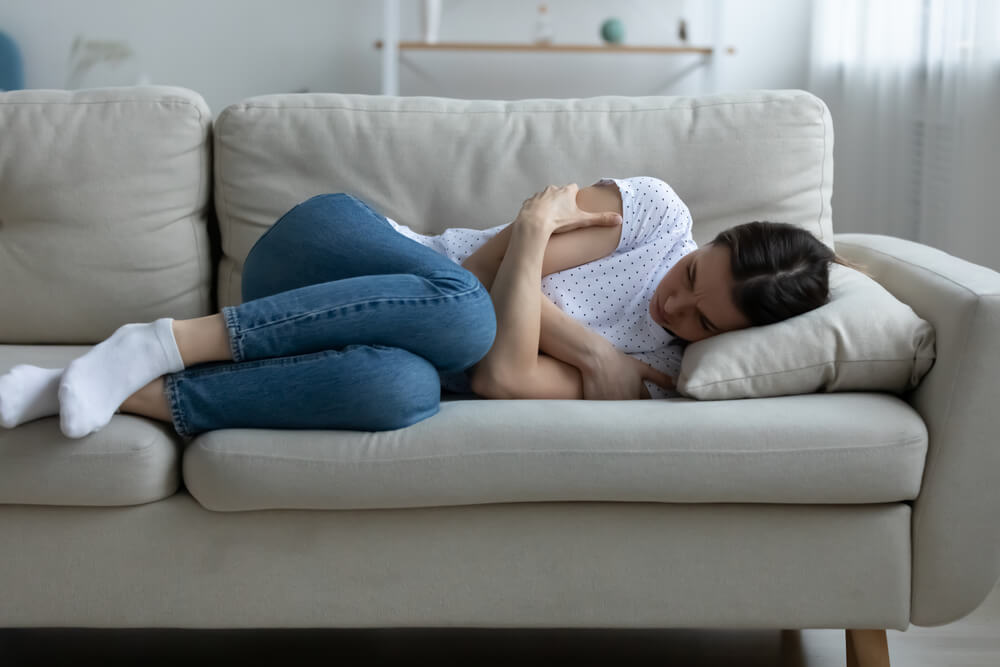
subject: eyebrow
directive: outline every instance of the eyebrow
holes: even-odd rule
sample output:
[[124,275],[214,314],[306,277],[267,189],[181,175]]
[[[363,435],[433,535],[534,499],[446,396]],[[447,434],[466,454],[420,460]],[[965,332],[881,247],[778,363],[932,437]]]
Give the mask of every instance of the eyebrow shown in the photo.
[[[694,259],[691,264],[692,291],[696,291],[696,271],[697,263]],[[709,327],[717,332],[720,330],[716,327],[699,309],[699,315]]]

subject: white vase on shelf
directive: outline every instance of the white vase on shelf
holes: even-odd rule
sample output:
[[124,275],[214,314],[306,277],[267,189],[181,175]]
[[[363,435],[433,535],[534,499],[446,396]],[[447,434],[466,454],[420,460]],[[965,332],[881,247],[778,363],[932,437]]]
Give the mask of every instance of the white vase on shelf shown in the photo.
[[433,44],[439,42],[439,34],[442,4],[442,0],[423,0],[422,7],[422,30],[424,42]]
[[542,45],[548,45],[552,43],[554,34],[553,24],[549,14],[547,5],[541,3],[538,7],[538,13],[536,19],[533,36],[534,43]]

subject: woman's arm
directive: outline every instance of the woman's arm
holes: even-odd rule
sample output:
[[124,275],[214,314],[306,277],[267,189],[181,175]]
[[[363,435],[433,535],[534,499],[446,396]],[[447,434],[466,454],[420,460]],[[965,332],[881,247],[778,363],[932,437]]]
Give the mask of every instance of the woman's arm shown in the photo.
[[[550,237],[554,234],[587,226],[608,225],[618,227],[621,219],[615,214],[585,212],[578,208],[575,197],[578,190],[574,184],[563,188],[550,187],[526,200],[511,228],[510,243],[494,279],[491,292],[497,316],[497,335],[491,351],[474,367],[472,375],[474,392],[483,393],[475,387],[487,385],[492,389],[500,388],[495,394],[514,393],[514,388],[539,377],[539,353],[542,301],[540,286],[543,260]],[[572,379],[563,374],[561,380]]]
[[[560,309],[550,299],[541,295],[541,308],[539,349],[554,358],[574,366],[582,371],[591,371],[601,351],[608,354],[611,344],[601,336],[578,322]],[[585,264],[610,254],[619,244],[622,231],[621,225],[589,227],[552,235],[546,247],[542,265],[542,276]],[[506,252],[514,225],[509,225],[488,241],[461,264],[476,275],[487,289],[491,290],[496,274]],[[579,190],[576,197],[577,204],[582,211],[621,213],[622,207],[620,195],[614,186],[593,186]]]
[[[541,295],[541,316],[539,349],[555,358],[575,366],[581,370],[587,370],[592,366],[597,348],[611,345],[606,339],[572,318],[553,303],[548,297]],[[542,263],[542,276],[584,264],[609,254],[617,247],[620,227],[590,228],[554,235],[548,241]],[[497,271],[507,249],[513,226],[509,226],[494,237],[463,263],[491,292]]]
[[[546,247],[542,270],[543,276],[587,263],[611,254],[619,244],[622,232],[622,225],[610,226],[586,227],[567,232],[553,234]],[[509,244],[513,225],[508,225],[462,262],[462,266],[476,275],[489,291]],[[581,211],[595,213],[606,213],[622,215],[623,207],[619,191],[615,185],[598,185],[580,189],[576,196],[576,203]]]
[[595,331],[590,329],[576,320],[553,303],[549,298],[541,294],[541,323],[538,349],[554,358],[574,366],[583,374],[593,372],[604,356],[616,350],[611,342]]
[[585,213],[568,201],[576,186],[548,188],[527,201],[513,224],[510,244],[493,283],[492,297],[497,314],[497,336],[489,353],[472,369],[471,381],[473,392],[489,398],[602,398],[615,399],[650,398],[642,382],[647,379],[662,384],[671,380],[646,364],[620,353],[602,338],[593,372],[585,374],[572,365],[539,353],[542,304],[543,297],[540,292],[541,266],[548,240],[558,229],[572,229],[584,224],[617,224],[617,220],[600,214]]
[[477,384],[485,381],[493,388],[513,386],[517,383],[527,381],[537,369],[540,331],[541,293],[539,287],[544,253],[551,232],[538,225],[523,224],[519,218],[511,226],[510,243],[499,268],[492,286],[491,295],[496,313],[497,331],[494,343],[487,355],[476,364],[473,376],[474,391]]
[[[621,225],[613,227],[598,227],[581,229],[553,235],[548,242],[543,259],[542,274],[544,276],[591,262],[611,254],[619,244],[621,233]],[[486,288],[490,290],[501,262],[508,247],[513,226],[509,225],[491,238],[462,262],[462,266],[477,276]]]

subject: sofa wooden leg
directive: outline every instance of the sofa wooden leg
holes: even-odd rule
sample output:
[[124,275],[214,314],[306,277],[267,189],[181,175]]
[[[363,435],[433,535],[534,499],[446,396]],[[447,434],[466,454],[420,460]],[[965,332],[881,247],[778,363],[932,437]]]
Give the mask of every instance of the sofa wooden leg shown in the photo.
[[885,630],[858,630],[846,629],[845,636],[847,663],[847,667],[890,667],[887,639]]

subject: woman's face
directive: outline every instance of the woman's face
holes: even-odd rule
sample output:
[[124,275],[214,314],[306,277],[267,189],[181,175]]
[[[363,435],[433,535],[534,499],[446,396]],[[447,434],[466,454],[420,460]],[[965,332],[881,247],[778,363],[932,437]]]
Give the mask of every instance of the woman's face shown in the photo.
[[654,321],[674,336],[690,342],[701,340],[722,332],[749,327],[750,321],[738,310],[731,297],[733,284],[729,248],[709,244],[686,255],[668,271],[657,287],[649,307],[649,311]]

